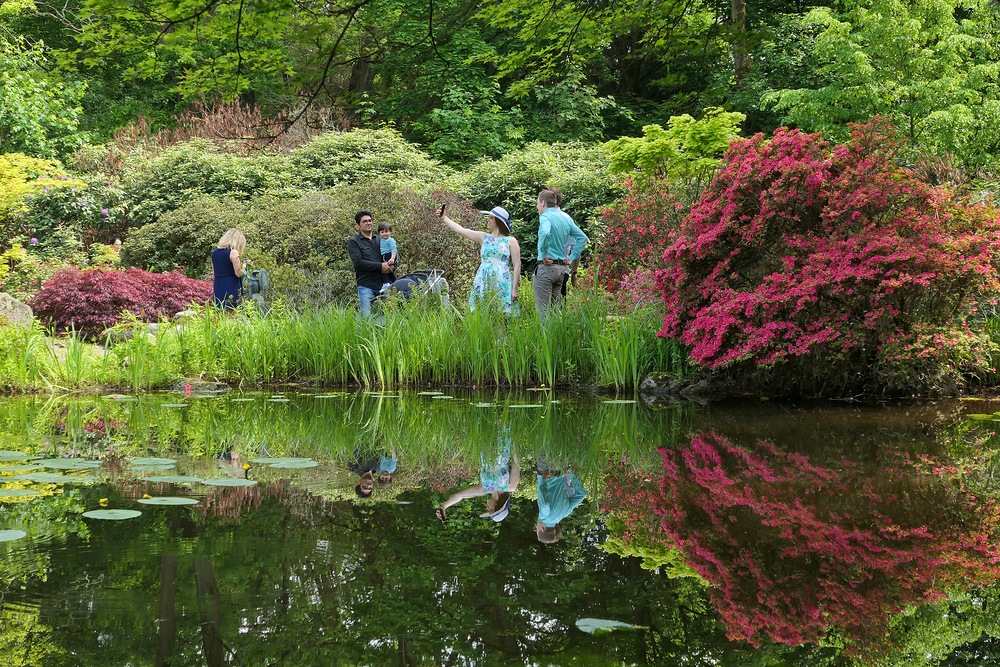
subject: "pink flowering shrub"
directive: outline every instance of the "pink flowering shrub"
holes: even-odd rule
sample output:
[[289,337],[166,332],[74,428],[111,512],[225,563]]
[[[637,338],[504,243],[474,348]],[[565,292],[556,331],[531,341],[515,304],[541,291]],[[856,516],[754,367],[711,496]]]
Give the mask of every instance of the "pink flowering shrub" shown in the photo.
[[60,333],[72,329],[83,336],[93,338],[109,327],[121,321],[125,312],[143,321],[156,321],[162,316],[171,316],[195,303],[204,303],[212,298],[213,288],[211,282],[189,279],[177,272],[162,274],[152,273],[136,268],[119,271],[100,269],[81,270],[72,268],[57,272],[42,288],[29,303],[37,317]]
[[[945,189],[928,186],[893,161],[897,148],[886,127],[877,122],[854,128],[850,142],[833,148],[818,135],[780,128],[769,142],[759,135],[732,143],[720,171],[678,230],[664,256],[666,268],[658,273],[667,311],[661,335],[675,337],[691,347],[692,361],[707,367],[741,373],[764,369],[775,394],[801,379],[800,388],[822,393],[874,390],[885,392],[940,391],[989,366],[989,342],[966,329],[965,317],[1000,289],[994,258],[1000,246],[1000,222],[996,208],[967,202]],[[965,340],[961,355],[947,351],[948,341]],[[938,349],[936,354],[924,353],[927,344]]]
[[712,586],[709,593],[730,638],[759,645],[764,638],[790,645],[814,642],[836,627],[851,653],[883,650],[891,616],[907,608],[945,599],[950,588],[992,585],[1000,576],[1000,509],[994,501],[977,497],[956,484],[948,466],[900,458],[893,466],[873,469],[847,461],[830,467],[762,441],[744,448],[717,434],[701,434],[677,450],[662,450],[664,473],[656,511],[661,516],[664,538],[682,550],[690,566]]
[[636,271],[649,271],[665,267],[663,256],[672,239],[672,234],[680,225],[687,210],[665,180],[642,181],[626,180],[622,185],[625,195],[612,206],[603,210],[605,231],[597,257],[601,286],[614,293],[622,286],[622,281]]

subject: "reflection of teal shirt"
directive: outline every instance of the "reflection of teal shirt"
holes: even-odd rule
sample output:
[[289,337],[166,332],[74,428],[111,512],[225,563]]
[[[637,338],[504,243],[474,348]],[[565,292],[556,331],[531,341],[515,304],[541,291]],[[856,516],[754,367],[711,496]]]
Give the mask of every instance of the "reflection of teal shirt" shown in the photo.
[[580,478],[574,473],[570,472],[565,474],[553,476],[547,479],[541,475],[537,475],[537,490],[539,513],[539,520],[549,528],[553,527],[569,515],[586,498],[587,492],[583,487]]
[[396,471],[397,461],[396,457],[390,458],[385,456],[381,456],[379,464],[378,472],[382,472],[393,473]]

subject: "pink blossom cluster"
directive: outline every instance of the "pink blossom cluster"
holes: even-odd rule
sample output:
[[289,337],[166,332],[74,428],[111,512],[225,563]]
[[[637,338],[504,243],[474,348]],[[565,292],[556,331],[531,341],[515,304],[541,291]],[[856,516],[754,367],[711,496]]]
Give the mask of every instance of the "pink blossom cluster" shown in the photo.
[[626,195],[603,212],[606,228],[601,250],[597,256],[601,286],[612,292],[629,285],[622,283],[634,272],[650,271],[663,268],[663,253],[672,241],[672,233],[680,226],[687,209],[670,189],[669,183],[665,180],[638,183],[633,180],[626,180],[621,184]]
[[947,189],[929,186],[895,163],[898,148],[887,127],[878,121],[854,128],[850,142],[832,148],[820,135],[779,128],[770,141],[759,135],[732,144],[716,177],[670,239],[658,277],[667,311],[661,335],[675,337],[690,346],[693,361],[714,369],[745,363],[764,367],[804,355],[863,368],[891,341],[912,337],[916,326],[936,326],[937,337],[919,339],[930,347],[946,346],[978,303],[1000,290],[995,258],[1000,247],[1000,216],[994,207],[965,201]]

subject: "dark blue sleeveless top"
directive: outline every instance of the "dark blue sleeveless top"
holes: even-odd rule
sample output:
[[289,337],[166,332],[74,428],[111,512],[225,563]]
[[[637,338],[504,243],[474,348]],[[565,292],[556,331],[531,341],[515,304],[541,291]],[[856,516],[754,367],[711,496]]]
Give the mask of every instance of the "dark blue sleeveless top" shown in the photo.
[[242,279],[236,276],[230,257],[231,249],[227,248],[215,248],[211,254],[214,277],[214,300],[217,306],[227,309],[234,308],[242,296]]

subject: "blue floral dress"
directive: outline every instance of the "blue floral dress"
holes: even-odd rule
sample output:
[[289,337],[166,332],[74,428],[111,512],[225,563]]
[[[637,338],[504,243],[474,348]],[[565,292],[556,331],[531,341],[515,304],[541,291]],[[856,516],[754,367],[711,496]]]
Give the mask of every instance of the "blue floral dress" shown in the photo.
[[509,428],[505,427],[499,431],[495,450],[496,456],[494,457],[485,453],[480,453],[480,480],[486,492],[496,491],[501,492],[506,492],[510,490],[510,463],[512,444]]
[[481,262],[474,279],[472,291],[469,298],[470,310],[475,311],[476,301],[486,298],[487,292],[495,292],[505,313],[512,314],[512,302],[513,278],[510,268],[511,253],[509,243],[509,237],[505,236],[497,237],[487,234],[481,246]]

